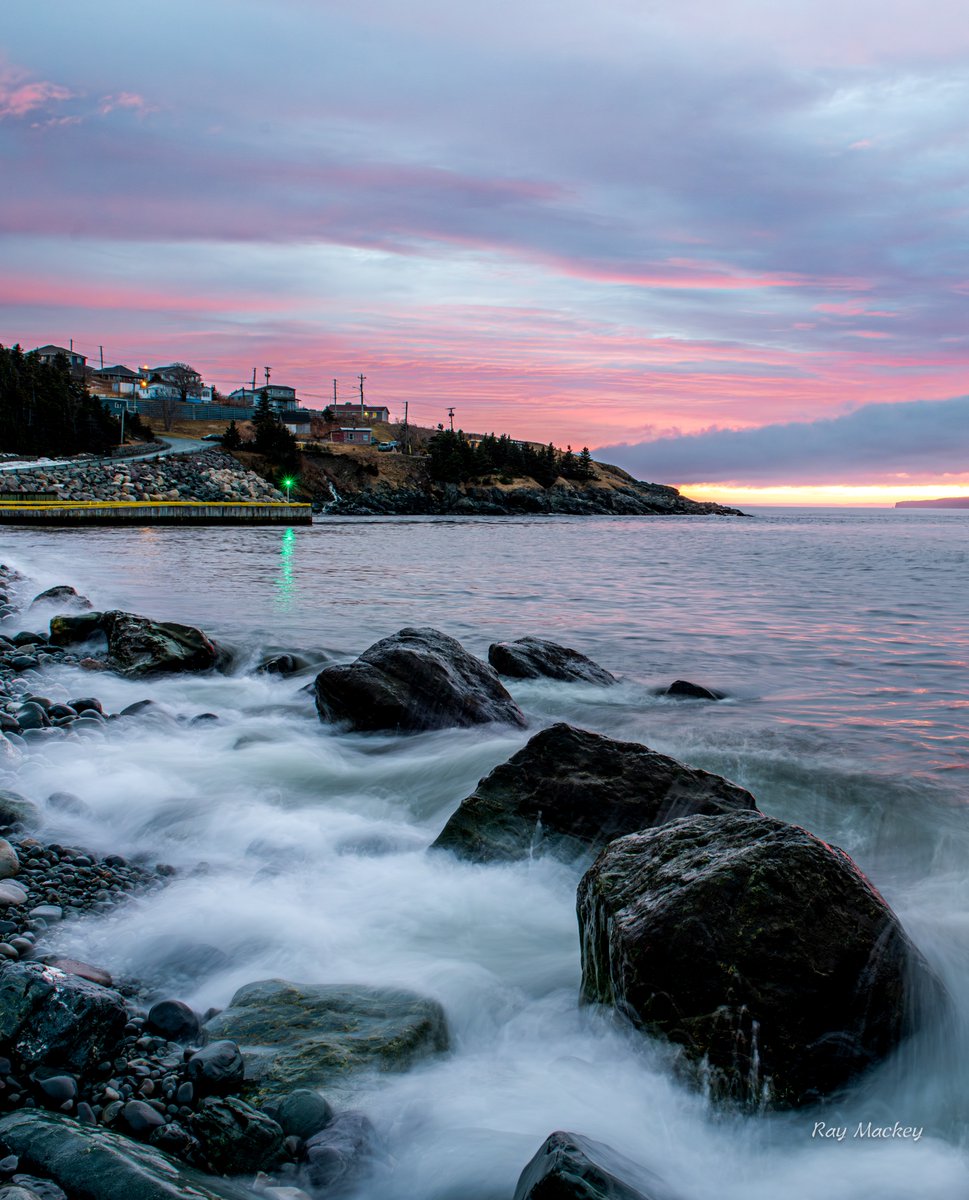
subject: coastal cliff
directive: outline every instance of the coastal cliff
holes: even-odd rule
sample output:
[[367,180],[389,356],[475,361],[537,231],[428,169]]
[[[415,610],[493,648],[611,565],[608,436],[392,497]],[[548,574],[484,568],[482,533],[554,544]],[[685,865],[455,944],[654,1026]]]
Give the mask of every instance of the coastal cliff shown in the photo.
[[384,453],[368,447],[325,447],[302,455],[300,477],[301,491],[331,515],[513,515],[529,513],[572,515],[743,515],[737,510],[710,502],[695,501],[681,495],[675,487],[639,481],[618,467],[594,462],[588,480],[557,478],[547,487],[532,478],[492,474],[469,483],[442,483],[432,479],[426,458]]

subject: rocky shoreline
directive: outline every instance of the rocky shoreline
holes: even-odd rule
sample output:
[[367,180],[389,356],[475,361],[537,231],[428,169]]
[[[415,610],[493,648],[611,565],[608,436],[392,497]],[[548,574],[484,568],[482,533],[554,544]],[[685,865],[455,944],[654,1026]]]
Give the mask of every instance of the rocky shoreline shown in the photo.
[[[944,989],[885,901],[847,855],[799,827],[762,814],[753,795],[727,780],[634,744],[560,723],[541,730],[460,802],[428,852],[482,865],[554,857],[582,869],[576,900],[582,973],[579,1002],[613,1010],[631,1028],[667,1043],[678,1075],[720,1109],[752,1113],[835,1103],[850,1083],[890,1054],[948,1003]],[[66,792],[40,798],[6,790],[0,801],[0,1200],[120,1200],[124,1198],[328,1200],[393,1167],[379,1131],[365,1112],[331,1103],[342,1082],[361,1073],[404,1070],[450,1051],[447,1015],[438,1001],[403,988],[256,979],[237,989],[225,1008],[200,1012],[143,979],[121,979],[64,951],[74,924],[164,887],[179,877],[172,868],[42,841],[43,810],[77,811],[84,801]],[[617,686],[616,675],[567,647],[535,637],[491,645],[487,665],[434,628],[408,628],[375,643],[352,662],[310,666],[320,656],[281,653],[251,669],[285,674],[316,670],[313,693],[320,722],[330,727],[395,734],[483,725],[526,728],[529,720],[505,688],[503,679],[540,678],[604,688]],[[55,608],[47,630],[0,640],[0,767],[12,768],[46,739],[72,739],[146,714],[150,698],[112,715],[96,697],[56,703],[42,694],[44,668],[65,662],[134,679],[227,669],[232,656],[199,629],[113,610],[98,613],[66,585],[33,598],[31,609]],[[579,1133],[555,1130],[522,1171],[514,1199],[672,1200],[677,1188]],[[0,567],[0,625],[18,616],[28,581]],[[704,705],[720,694],[679,679],[665,691],[673,704]],[[183,720],[219,719],[206,712]]]

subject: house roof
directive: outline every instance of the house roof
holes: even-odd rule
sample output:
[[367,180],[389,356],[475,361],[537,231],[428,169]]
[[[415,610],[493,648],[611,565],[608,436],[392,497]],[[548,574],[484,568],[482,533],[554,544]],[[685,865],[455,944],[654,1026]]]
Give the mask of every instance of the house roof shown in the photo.
[[123,378],[129,378],[133,379],[140,378],[140,373],[122,365],[117,365],[112,367],[105,367],[101,369],[96,369],[94,374]]
[[51,355],[62,354],[68,357],[74,356],[81,358],[87,357],[75,351],[59,346],[49,344],[35,349],[32,353],[47,355]]

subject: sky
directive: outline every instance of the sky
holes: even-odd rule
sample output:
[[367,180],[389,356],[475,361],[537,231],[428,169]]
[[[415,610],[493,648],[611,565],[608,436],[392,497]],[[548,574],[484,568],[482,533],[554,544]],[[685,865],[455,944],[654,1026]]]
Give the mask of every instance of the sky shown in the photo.
[[188,361],[225,392],[271,365],[273,382],[295,385],[308,407],[350,397],[362,372],[368,399],[422,424],[437,424],[453,405],[457,426],[591,449],[637,475],[725,501],[883,503],[912,496],[969,495],[969,20],[955,0],[465,0],[171,0],[145,7],[122,0],[6,0],[0,40],[0,344],[73,344],[97,364]]

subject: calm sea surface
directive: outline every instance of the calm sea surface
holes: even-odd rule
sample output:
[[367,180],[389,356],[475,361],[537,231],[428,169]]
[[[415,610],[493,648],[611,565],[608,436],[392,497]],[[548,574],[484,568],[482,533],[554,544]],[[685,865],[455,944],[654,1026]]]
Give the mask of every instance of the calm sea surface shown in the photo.
[[[221,721],[189,729],[163,718],[112,726],[106,735],[33,749],[10,783],[37,800],[67,788],[86,801],[86,816],[49,810],[47,832],[58,840],[176,863],[184,871],[163,894],[130,905],[110,919],[61,930],[62,946],[203,1007],[226,1004],[235,988],[256,978],[401,984],[442,1000],[453,1032],[453,1053],[406,1075],[369,1080],[336,1102],[364,1107],[385,1137],[392,1164],[358,1193],[369,1200],[510,1200],[519,1171],[551,1131],[564,1127],[606,1142],[665,1177],[683,1199],[954,1200],[969,1193],[969,602],[969,513],[764,509],[752,518],[322,519],[310,529],[0,532],[0,558],[30,575],[26,598],[55,583],[72,583],[96,604],[197,624],[239,652],[234,675],[139,683],[63,669],[45,677],[45,695],[96,694],[113,710],[150,695],[175,715],[217,712]],[[622,678],[616,689],[534,682],[510,687],[535,729],[559,719],[646,744],[750,787],[766,812],[795,821],[850,851],[887,898],[952,992],[955,1014],[863,1081],[829,1122],[922,1126],[921,1140],[812,1139],[814,1114],[755,1119],[724,1118],[672,1080],[663,1049],[576,1005],[579,968],[573,897],[579,869],[550,862],[474,867],[423,851],[476,780],[522,745],[529,734],[495,728],[406,737],[339,735],[320,725],[299,680],[248,676],[245,669],[270,647],[348,657],[405,625],[435,625],[483,656],[490,642],[535,633],[581,649]],[[728,693],[722,703],[671,702],[655,692],[679,677]],[[189,977],[179,970],[179,948],[198,964]],[[12,627],[39,627],[36,612]]]

